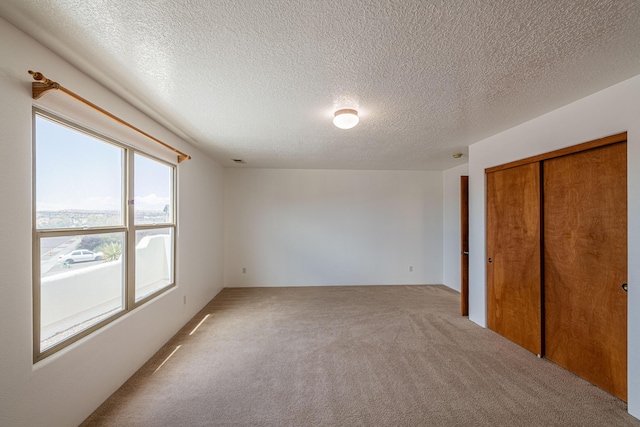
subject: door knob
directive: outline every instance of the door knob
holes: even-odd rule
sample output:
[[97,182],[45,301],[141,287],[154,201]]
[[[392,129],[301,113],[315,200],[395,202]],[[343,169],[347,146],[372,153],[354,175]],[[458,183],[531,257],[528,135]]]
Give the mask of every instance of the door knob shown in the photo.
[[488,262],[491,263],[492,263],[493,259],[492,261],[492,258],[488,258]]
[[628,284],[624,283],[623,285],[622,283],[622,288],[626,293],[628,290]]
[[465,255],[469,255],[469,251],[463,251],[464,256]]

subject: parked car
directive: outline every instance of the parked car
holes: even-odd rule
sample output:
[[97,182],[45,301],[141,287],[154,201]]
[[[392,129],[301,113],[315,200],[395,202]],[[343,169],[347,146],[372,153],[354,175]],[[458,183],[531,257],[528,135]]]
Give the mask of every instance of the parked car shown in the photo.
[[77,249],[66,254],[58,256],[58,262],[70,264],[78,262],[83,262],[100,260],[104,257],[102,252],[94,252],[89,250],[83,249]]

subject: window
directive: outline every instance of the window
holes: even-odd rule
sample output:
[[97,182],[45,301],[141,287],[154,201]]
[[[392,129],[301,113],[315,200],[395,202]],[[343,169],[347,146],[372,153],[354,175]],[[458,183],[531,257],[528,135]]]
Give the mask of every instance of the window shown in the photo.
[[173,279],[173,258],[174,238],[173,227],[166,227],[173,222],[173,172],[174,168],[137,153],[134,156],[134,200],[135,214],[134,218],[135,232],[135,300],[139,301],[172,283]]
[[133,148],[94,133],[39,110],[35,110],[34,117],[34,340],[34,359],[39,360],[55,352],[172,287],[175,282],[175,166],[155,159]]

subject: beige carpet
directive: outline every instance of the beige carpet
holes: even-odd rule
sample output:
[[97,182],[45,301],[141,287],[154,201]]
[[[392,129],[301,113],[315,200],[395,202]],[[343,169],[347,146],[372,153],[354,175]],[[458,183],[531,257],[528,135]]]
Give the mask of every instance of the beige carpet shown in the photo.
[[[640,422],[626,413],[626,404],[547,360],[540,359],[520,347],[458,315],[459,294],[442,286],[376,286],[368,287],[276,288],[240,288],[223,290],[214,300],[92,415],[82,425],[135,426],[640,426]],[[207,314],[206,320],[190,335]]]

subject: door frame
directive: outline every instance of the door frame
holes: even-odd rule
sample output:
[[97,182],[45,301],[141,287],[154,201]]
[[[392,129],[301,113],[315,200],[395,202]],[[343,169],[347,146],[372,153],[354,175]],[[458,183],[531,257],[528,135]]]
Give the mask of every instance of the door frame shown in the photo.
[[542,154],[530,157],[485,169],[485,175],[489,173],[519,166],[530,163],[538,162],[591,149],[621,142],[627,141],[627,132],[623,132],[621,133],[595,140],[579,144]]
[[460,221],[461,225],[460,229],[461,239],[460,249],[461,265],[461,283],[460,287],[461,301],[461,306],[460,308],[462,316],[468,316],[469,304],[469,191],[468,176],[460,176]]

